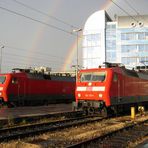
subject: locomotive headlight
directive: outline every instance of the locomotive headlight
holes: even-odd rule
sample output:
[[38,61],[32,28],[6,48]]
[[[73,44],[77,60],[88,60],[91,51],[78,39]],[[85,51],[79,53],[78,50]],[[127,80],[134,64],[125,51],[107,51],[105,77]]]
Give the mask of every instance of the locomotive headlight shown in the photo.
[[91,86],[93,84],[90,82],[89,81],[88,86]]
[[3,89],[3,87],[0,87],[0,91],[4,90]]
[[78,93],[78,97],[81,97],[81,95],[82,94]]
[[1,91],[0,93],[0,97],[2,95]]
[[101,99],[103,95],[101,94],[99,94],[99,96]]

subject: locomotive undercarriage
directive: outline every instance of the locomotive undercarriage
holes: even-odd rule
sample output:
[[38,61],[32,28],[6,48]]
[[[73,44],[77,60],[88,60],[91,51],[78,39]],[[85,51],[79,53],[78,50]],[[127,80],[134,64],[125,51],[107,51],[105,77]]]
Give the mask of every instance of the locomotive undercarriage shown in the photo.
[[148,107],[148,103],[146,102],[131,103],[127,104],[123,104],[113,105],[108,107],[104,104],[106,103],[102,101],[82,101],[84,100],[78,102],[73,102],[73,110],[76,111],[81,110],[85,112],[83,113],[87,115],[98,114],[104,117],[111,116],[115,116],[115,115],[117,116],[123,114],[130,114],[130,111],[131,107],[135,107],[137,114],[138,112],[138,108],[139,106],[143,106],[147,111]]
[[78,102],[73,102],[73,109],[74,111],[79,110],[83,110],[84,112],[84,114],[89,115],[95,114],[99,114],[105,117],[107,117],[109,112],[108,113],[108,108],[106,107],[105,102],[101,101],[80,101],[77,103]]

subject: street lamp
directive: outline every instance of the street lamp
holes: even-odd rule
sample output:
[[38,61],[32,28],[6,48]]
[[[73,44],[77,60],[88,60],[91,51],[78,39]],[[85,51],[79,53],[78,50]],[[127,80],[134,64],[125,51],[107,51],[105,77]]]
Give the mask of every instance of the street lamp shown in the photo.
[[76,58],[77,56],[76,63],[76,80],[77,80],[78,66],[79,66],[78,63],[79,65],[78,56],[78,42],[79,36],[79,32],[82,31],[82,28],[78,28],[80,29],[73,29],[72,33],[73,31],[73,33],[76,32],[77,34],[77,54]]
[[1,53],[0,66],[0,72],[2,72],[2,50],[4,47],[2,44],[0,48],[1,48]]

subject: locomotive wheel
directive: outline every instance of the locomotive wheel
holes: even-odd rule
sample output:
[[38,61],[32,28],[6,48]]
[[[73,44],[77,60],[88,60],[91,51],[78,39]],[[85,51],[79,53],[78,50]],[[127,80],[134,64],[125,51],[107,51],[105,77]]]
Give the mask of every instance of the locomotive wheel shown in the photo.
[[95,113],[95,109],[93,107],[89,107],[87,108],[87,112],[89,115],[93,115]]
[[105,107],[103,107],[101,111],[101,116],[106,117],[108,116],[107,108]]
[[88,111],[87,107],[83,107],[83,113],[84,115],[88,115]]

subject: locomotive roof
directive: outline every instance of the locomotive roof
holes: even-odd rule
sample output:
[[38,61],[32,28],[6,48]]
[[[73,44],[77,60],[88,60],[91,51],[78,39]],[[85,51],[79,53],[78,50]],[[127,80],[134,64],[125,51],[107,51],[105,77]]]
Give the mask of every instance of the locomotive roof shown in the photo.
[[13,68],[12,71],[14,72],[19,71],[20,72],[24,72],[29,73],[31,69],[30,68],[26,69],[18,68]]
[[[125,75],[133,77],[135,77],[148,80],[148,71],[144,70],[141,70],[140,66],[138,71],[134,69],[130,70],[132,69],[127,69],[123,64],[119,63],[113,63],[105,62],[104,65],[105,63],[105,67],[103,67],[99,66],[98,68],[84,69],[81,71],[87,71],[91,72],[91,70],[100,70],[98,69],[103,70],[111,69],[115,72],[120,72]],[[142,66],[143,69],[146,67]],[[147,67],[148,69],[148,66]]]
[[47,73],[43,71],[41,72],[39,72],[31,68],[26,69],[20,68],[14,68],[11,70],[15,73],[16,72],[23,72],[29,74],[33,74],[34,75],[35,73],[36,77],[38,75],[42,76],[41,75],[47,76],[45,75],[50,76],[48,75],[53,76],[70,76],[75,77],[75,72],[49,72]]

